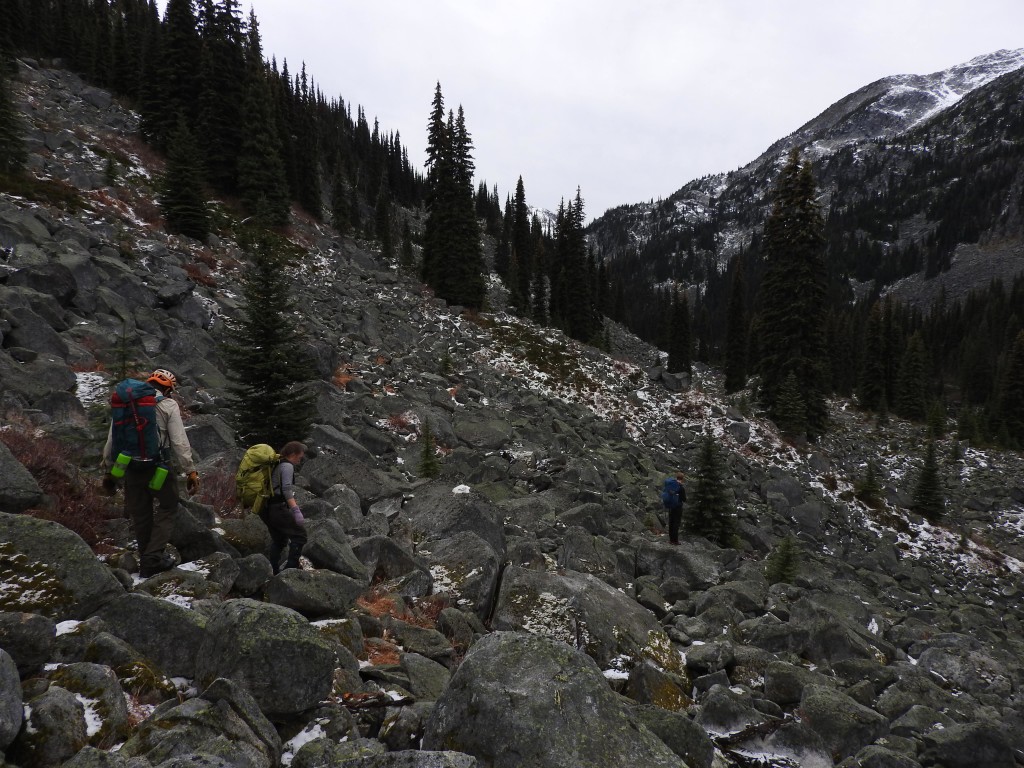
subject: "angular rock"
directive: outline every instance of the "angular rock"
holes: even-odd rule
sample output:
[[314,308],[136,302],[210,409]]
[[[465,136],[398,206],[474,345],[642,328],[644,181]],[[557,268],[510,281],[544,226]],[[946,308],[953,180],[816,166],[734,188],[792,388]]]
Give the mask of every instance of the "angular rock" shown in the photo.
[[333,519],[311,519],[306,523],[308,540],[303,549],[303,554],[316,567],[330,570],[359,581],[366,582],[368,577],[366,568],[353,551],[344,527],[341,523]]
[[324,700],[331,689],[332,676],[337,658],[334,644],[325,638],[299,614],[289,609],[248,599],[226,601],[209,619],[206,636],[196,659],[195,681],[204,687],[220,677],[231,679],[247,690],[267,717],[289,716],[310,708]]
[[23,717],[22,690],[18,671],[13,659],[4,649],[0,647],[0,753],[5,752],[19,732],[21,728]]
[[432,593],[449,595],[453,603],[461,609],[471,610],[483,620],[489,615],[493,604],[501,562],[500,557],[486,541],[473,532],[461,531],[447,538],[430,542],[420,548],[418,555],[427,559],[433,581]]
[[667,671],[681,670],[681,660],[652,614],[630,598],[591,575],[568,572],[561,574],[532,571],[510,566],[504,571],[492,622],[495,629],[525,631],[550,637],[584,651],[605,668],[615,657],[625,656],[638,661],[648,659]]
[[8,448],[4,443],[0,441],[0,512],[16,514],[39,505],[43,499],[43,493],[35,479],[25,467],[13,456]]
[[0,567],[11,573],[10,579],[15,586],[0,595],[0,610],[38,613],[55,620],[84,619],[104,604],[124,594],[124,589],[106,566],[98,560],[86,543],[76,534],[57,523],[28,516],[0,513]]
[[20,677],[28,677],[39,671],[51,658],[56,638],[56,626],[52,619],[37,614],[8,612],[0,612],[0,646],[14,659]]
[[268,582],[265,588],[265,597],[268,602],[288,608],[312,619],[344,616],[355,601],[366,589],[365,583],[328,570],[316,569],[307,571],[295,568],[289,568],[281,571]]
[[528,765],[538,768],[568,768],[585,765],[591,768],[618,768],[625,765],[681,768],[685,764],[659,738],[630,720],[594,662],[585,655],[549,638],[497,631],[476,643],[464,660],[427,721],[422,747],[427,750],[446,748],[469,754],[484,764],[498,768]]
[[857,703],[840,692],[827,687],[811,685],[805,690],[800,706],[804,723],[817,733],[831,753],[843,757],[851,756],[889,732],[889,720],[883,715]]
[[713,743],[704,729],[684,713],[666,710],[659,706],[649,705],[640,705],[629,710],[631,715],[660,739],[692,768],[712,768],[715,748]]
[[111,632],[158,665],[162,672],[169,676],[194,677],[196,660],[206,638],[205,619],[200,615],[171,602],[135,591],[107,604],[96,615],[105,622]]
[[73,693],[54,685],[41,694],[26,702],[24,726],[12,744],[7,756],[17,764],[29,768],[46,768],[59,765],[71,757],[89,742],[84,706]]

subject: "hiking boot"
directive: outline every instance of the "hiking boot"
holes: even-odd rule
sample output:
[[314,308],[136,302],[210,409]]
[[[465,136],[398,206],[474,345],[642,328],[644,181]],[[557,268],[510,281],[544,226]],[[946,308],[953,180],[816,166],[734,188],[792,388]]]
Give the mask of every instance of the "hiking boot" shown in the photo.
[[140,567],[139,573],[140,577],[145,578],[151,577],[175,567],[176,563],[173,557],[165,553],[157,559],[152,561],[143,562]]

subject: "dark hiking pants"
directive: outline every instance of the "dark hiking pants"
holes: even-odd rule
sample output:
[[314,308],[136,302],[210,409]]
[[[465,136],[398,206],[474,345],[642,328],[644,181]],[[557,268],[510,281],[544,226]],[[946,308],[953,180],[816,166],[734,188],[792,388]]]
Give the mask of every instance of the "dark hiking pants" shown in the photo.
[[307,534],[304,526],[295,522],[293,514],[287,504],[270,502],[260,513],[260,517],[267,526],[272,539],[272,543],[268,554],[274,574],[279,573],[282,554],[287,546],[288,554],[285,568],[300,568],[299,558],[303,547],[307,539]]

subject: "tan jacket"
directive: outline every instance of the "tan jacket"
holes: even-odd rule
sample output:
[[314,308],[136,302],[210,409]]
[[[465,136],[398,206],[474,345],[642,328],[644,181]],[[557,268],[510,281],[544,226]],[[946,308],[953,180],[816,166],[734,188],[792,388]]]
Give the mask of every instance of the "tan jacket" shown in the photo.
[[[178,404],[172,397],[164,396],[156,405],[157,424],[161,449],[170,447],[173,464],[177,470],[189,474],[195,471],[195,465]],[[112,424],[110,426],[103,452],[103,468],[108,468],[113,464],[112,449]]]

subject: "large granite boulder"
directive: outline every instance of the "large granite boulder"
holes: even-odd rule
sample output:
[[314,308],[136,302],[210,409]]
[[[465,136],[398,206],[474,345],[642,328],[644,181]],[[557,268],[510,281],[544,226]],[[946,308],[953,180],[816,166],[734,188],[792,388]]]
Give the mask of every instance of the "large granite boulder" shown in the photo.
[[326,698],[331,689],[333,672],[337,664],[336,646],[298,613],[290,609],[249,599],[225,601],[209,618],[205,640],[196,658],[196,683],[205,686],[222,677],[232,680],[249,692],[263,713],[272,718],[289,716],[313,707]]
[[682,661],[652,613],[630,598],[592,575],[573,572],[547,573],[510,566],[504,571],[492,622],[495,629],[523,631],[544,635],[566,643],[585,652],[605,668],[617,657],[625,656],[637,661],[648,660],[667,671],[681,671]]
[[124,594],[124,589],[106,566],[98,560],[89,547],[78,535],[57,523],[28,516],[0,513],[0,566],[11,586],[0,593],[0,610],[37,613],[56,620],[84,619],[106,603]]
[[629,717],[593,660],[562,642],[527,634],[495,632],[474,645],[434,707],[425,727],[422,747],[427,750],[446,749],[466,753],[494,768],[516,768],[527,765],[537,768],[618,768],[625,765],[683,768],[686,764],[656,736]]
[[0,512],[17,514],[39,505],[43,499],[43,493],[33,476],[29,472],[12,454],[4,443],[0,441]]
[[110,633],[123,640],[152,661],[168,676],[195,677],[197,658],[206,639],[206,621],[202,615],[169,601],[134,591],[108,603],[96,615],[108,626]]

